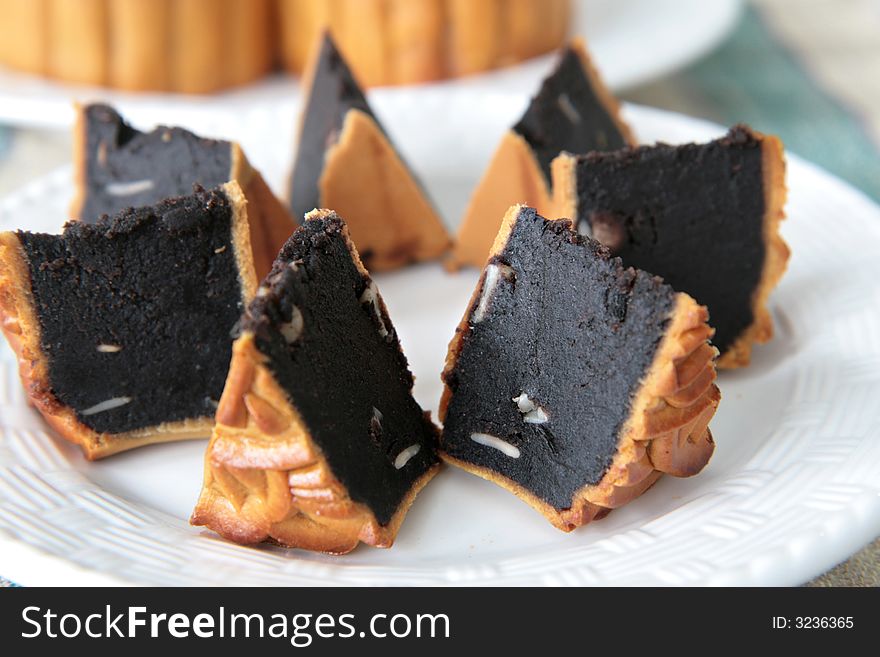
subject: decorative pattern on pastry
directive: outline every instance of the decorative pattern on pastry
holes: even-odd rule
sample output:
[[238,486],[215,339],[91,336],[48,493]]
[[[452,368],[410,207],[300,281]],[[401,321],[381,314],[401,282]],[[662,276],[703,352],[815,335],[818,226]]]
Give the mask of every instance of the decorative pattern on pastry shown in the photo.
[[372,271],[392,269],[416,261],[439,258],[449,248],[450,238],[439,216],[412,172],[397,152],[371,110],[362,91],[329,35],[325,34],[317,49],[305,87],[309,89],[301,122],[297,152],[290,188],[291,211],[298,218],[315,208],[330,207],[344,216],[364,264]]
[[562,151],[581,153],[597,150],[616,149],[635,142],[633,135],[620,116],[618,101],[608,91],[591,62],[582,39],[575,39],[562,52],[558,63],[551,75],[544,80],[540,89],[519,121],[503,137],[488,167],[473,194],[460,224],[450,266],[468,265],[483,267],[498,229],[500,220],[512,203],[524,203],[546,214],[552,214],[551,161]]
[[271,69],[274,49],[271,20],[272,0],[0,0],[0,64],[19,70],[75,83],[105,86],[134,91],[171,91],[185,93],[207,93],[257,80]]
[[342,220],[332,211],[315,210],[290,238],[242,319],[240,337],[235,341],[229,377],[217,412],[217,423],[207,451],[203,489],[191,523],[205,526],[238,543],[272,541],[287,546],[338,554],[349,552],[360,542],[389,548],[417,492],[433,477],[440,465],[435,452],[437,429],[412,397],[413,379],[382,298],[359,258]]
[[155,204],[163,199],[191,193],[195,183],[211,190],[233,179],[239,183],[248,201],[248,215],[257,276],[264,276],[269,270],[278,251],[297,225],[285,207],[275,196],[258,171],[251,166],[240,146],[234,142],[202,138],[181,128],[161,126],[148,133],[141,132],[128,125],[114,109],[106,105],[94,104],[77,108],[77,120],[74,132],[74,157],[76,192],[70,214],[80,221],[93,222],[104,214],[113,215],[126,208]]
[[557,214],[575,219],[579,231],[591,234],[627,265],[657,273],[677,290],[686,292],[708,307],[715,332],[713,342],[720,349],[719,368],[732,368],[749,365],[752,345],[770,340],[774,329],[766,300],[785,270],[790,251],[778,232],[786,198],[784,156],[781,141],[741,125],[733,127],[725,137],[708,143],[677,146],[662,144],[612,152],[574,156],[564,153],[553,163],[553,181]]
[[63,438],[79,445],[90,460],[148,444],[209,435],[228,369],[231,352],[230,332],[256,289],[244,196],[234,181],[217,190],[166,200],[155,206],[126,210],[113,218],[106,217],[93,224],[70,222],[61,235],[14,232],[0,233],[0,326],[18,357],[22,382],[30,401]]
[[686,294],[677,293],[660,279],[642,271],[626,269],[598,243],[573,231],[568,220],[547,221],[530,208],[515,206],[508,210],[474,295],[450,345],[443,377],[446,385],[439,411],[444,424],[440,455],[446,461],[507,488],[547,517],[557,528],[567,531],[601,516],[639,496],[664,473],[679,476],[695,475],[705,466],[715,448],[708,426],[721,396],[714,382],[716,349],[707,343],[713,331],[706,323],[707,311]]
[[282,58],[287,69],[298,73],[305,70],[310,50],[323,30],[328,28],[353,66],[359,79],[367,86],[416,83],[478,72],[517,62],[552,50],[562,44],[567,31],[571,8],[569,0],[279,0]]

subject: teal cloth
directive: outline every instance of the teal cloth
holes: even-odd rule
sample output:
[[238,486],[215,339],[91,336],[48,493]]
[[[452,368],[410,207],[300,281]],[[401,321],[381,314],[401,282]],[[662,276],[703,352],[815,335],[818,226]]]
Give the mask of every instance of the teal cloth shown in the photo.
[[816,163],[857,187],[880,202],[880,154],[860,118],[819,86],[797,54],[787,49],[772,33],[757,10],[747,6],[740,22],[725,42],[708,56],[676,74],[629,91],[623,96],[630,101],[664,108],[709,119],[725,125],[744,122],[761,131],[780,135],[788,150]]

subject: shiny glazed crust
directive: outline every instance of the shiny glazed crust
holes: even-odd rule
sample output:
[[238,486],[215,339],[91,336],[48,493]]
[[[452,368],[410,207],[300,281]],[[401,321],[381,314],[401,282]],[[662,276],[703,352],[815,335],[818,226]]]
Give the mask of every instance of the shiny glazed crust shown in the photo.
[[[381,525],[368,507],[351,499],[345,488],[336,478],[297,410],[268,368],[265,357],[258,351],[252,333],[245,333],[234,343],[232,362],[224,391],[217,410],[215,427],[206,453],[204,482],[201,494],[191,519],[193,525],[207,526],[229,540],[245,544],[268,541],[291,547],[336,554],[348,553],[361,542],[377,547],[390,547],[415,497],[439,470],[439,463],[416,480],[387,525]],[[361,275],[368,275],[350,239],[346,236],[353,259]],[[387,309],[378,295],[378,311],[387,318]],[[328,211],[316,210],[307,216],[319,216]]]
[[362,255],[369,254],[368,263],[372,271],[390,270],[412,262],[439,258],[448,250],[451,241],[440,217],[425,196],[424,192],[373,119],[363,112],[353,109],[347,112],[337,141],[326,150],[324,167],[318,183],[320,206],[333,209],[345,217],[353,240]]
[[335,477],[298,413],[274,378],[254,343],[253,334],[245,333],[235,342],[229,377],[216,415],[216,424],[206,455],[204,485],[190,523],[206,526],[233,542],[248,544],[270,541],[286,546],[335,554],[349,553],[361,542],[378,547],[390,547],[405,516],[417,493],[437,472],[439,465],[432,468],[416,481],[388,524],[380,525],[368,507],[351,499],[344,487]]
[[270,189],[258,170],[252,167],[238,143],[233,142],[230,146],[232,150],[230,180],[238,182],[247,202],[250,233],[250,242],[253,253],[253,263],[258,281],[267,275],[279,251],[298,225],[287,208]]
[[[557,528],[567,531],[604,516],[612,509],[624,505],[644,492],[664,473],[679,477],[691,476],[701,471],[714,451],[714,443],[708,425],[720,400],[720,392],[715,384],[715,361],[718,351],[707,342],[714,331],[707,324],[708,312],[685,293],[677,293],[666,333],[632,403],[631,412],[619,435],[617,451],[609,468],[598,484],[585,486],[574,495],[569,508],[556,509],[516,483],[491,470],[453,458],[441,451],[441,459],[508,489],[544,515]],[[486,277],[483,272],[467,310],[450,344],[443,375],[444,382],[455,368],[457,357],[470,330],[470,318]],[[503,250],[522,206],[513,206],[507,213],[492,249],[493,256]],[[440,404],[440,420],[444,420],[453,391],[446,384]]]
[[[765,258],[761,278],[753,294],[752,309],[754,321],[718,359],[717,364],[718,369],[733,369],[749,365],[753,343],[767,343],[773,336],[773,322],[768,306],[768,297],[785,272],[790,255],[790,249],[780,235],[780,223],[785,217],[784,207],[787,193],[785,182],[785,162],[782,142],[776,137],[751,131],[761,142],[765,213],[763,223],[763,235],[765,247]],[[567,153],[562,153],[552,162],[553,193],[553,216],[576,218],[578,214],[577,203],[577,190],[576,157]]]
[[[214,421],[210,418],[189,419],[119,434],[99,433],[81,423],[72,409],[60,403],[51,391],[48,372],[48,360],[41,347],[39,320],[35,312],[28,266],[25,255],[15,232],[0,233],[0,326],[18,360],[20,377],[29,401],[62,438],[80,446],[88,459],[93,460],[149,444],[204,437],[210,434]],[[250,301],[256,290],[256,278],[253,267],[244,197],[237,183],[228,183],[223,189],[233,206],[233,242],[242,285],[243,301]]]

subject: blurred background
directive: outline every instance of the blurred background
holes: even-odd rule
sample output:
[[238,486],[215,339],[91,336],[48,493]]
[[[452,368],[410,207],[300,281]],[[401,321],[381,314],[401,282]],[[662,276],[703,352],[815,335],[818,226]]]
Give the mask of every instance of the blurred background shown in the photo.
[[[393,0],[387,0],[381,21],[363,8],[381,4],[374,0],[0,0],[0,177],[0,193],[8,192],[34,176],[69,160],[70,98],[113,101],[135,124],[178,123],[206,135],[220,133],[246,141],[226,124],[256,105],[288,106],[295,117],[299,91],[293,73],[302,70],[312,34],[329,22],[364,82],[398,85],[391,93],[415,93],[427,87],[461,84],[530,94],[553,63],[549,52],[568,35],[584,34],[603,78],[623,100],[671,110],[729,125],[740,120],[781,136],[789,150],[830,170],[877,200],[880,195],[880,0]],[[439,19],[424,8],[440,6],[459,28],[443,32],[431,27]],[[223,3],[229,10],[227,20],[238,28],[217,24],[217,13],[208,10]],[[246,64],[228,72],[235,48],[249,52]],[[122,73],[112,66],[119,49],[131,65]],[[163,92],[180,87],[205,93],[195,96]],[[116,32],[99,33],[96,23],[106,30],[110,16]],[[115,88],[82,85],[82,81],[111,83]],[[199,55],[182,54],[179,39]],[[53,56],[41,39],[63,50]],[[213,40],[193,35],[214,30]],[[129,28],[138,39],[117,36]],[[158,57],[172,58],[154,71]],[[505,67],[482,75],[482,68]],[[173,61],[173,51],[186,63]]]
[[[328,23],[372,94],[419,94],[446,85],[531,94],[552,65],[552,51],[569,35],[584,35],[598,69],[614,92],[625,101],[661,108],[729,125],[740,121],[781,136],[788,149],[835,174],[878,202],[880,195],[880,0],[428,0],[0,0],[0,197],[71,160],[70,100],[109,99],[136,125],[180,124],[206,136],[228,136],[247,142],[240,120],[243,113],[271,107],[290,119],[281,134],[291,134],[301,95],[297,78],[304,65],[312,35]],[[876,542],[811,585],[880,585],[880,542]]]

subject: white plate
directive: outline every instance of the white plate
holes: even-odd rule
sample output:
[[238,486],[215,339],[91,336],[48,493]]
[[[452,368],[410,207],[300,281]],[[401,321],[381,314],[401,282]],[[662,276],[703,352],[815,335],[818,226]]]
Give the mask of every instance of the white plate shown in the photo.
[[[203,441],[149,447],[94,463],[85,462],[76,449],[52,437],[38,415],[26,406],[9,348],[0,348],[0,574],[24,584],[66,584],[124,582],[159,584],[742,584],[799,584],[843,560],[880,533],[880,403],[880,285],[880,209],[856,191],[804,161],[789,158],[790,215],[782,230],[793,250],[790,270],[771,299],[778,337],[756,350],[751,368],[720,375],[723,400],[712,426],[718,450],[704,473],[691,479],[664,478],[644,496],[599,522],[565,535],[551,527],[541,516],[501,488],[449,467],[418,497],[391,551],[363,547],[337,558],[293,550],[239,547],[186,524],[201,484]],[[432,101],[388,102],[380,109],[447,217],[456,217],[507,120],[525,100],[489,95],[447,94]],[[474,272],[448,276],[438,265],[424,265],[377,278],[417,378],[416,397],[427,408],[436,409],[441,390],[439,376],[447,345],[477,277]],[[65,170],[38,181],[0,204],[0,226],[56,230],[71,193],[70,172]],[[722,128],[644,107],[625,110],[643,141],[707,139],[721,134]],[[286,150],[276,140],[266,140],[274,150]]]
[[[573,34],[585,34],[598,66],[609,85],[617,90],[649,80],[678,69],[708,52],[721,41],[735,24],[742,4],[741,0],[575,0]],[[299,87],[292,76],[277,75],[234,91],[208,96],[189,96],[174,94],[135,94],[59,83],[0,69],[0,120],[38,127],[66,127],[72,119],[71,100],[105,100],[114,104],[132,121],[146,123],[164,122],[187,127],[202,134],[225,134],[234,129],[242,112],[283,106],[293,116],[299,97]],[[553,65],[553,56],[543,56],[519,66],[453,81],[405,88],[376,89],[372,95],[397,96],[435,87],[531,93]]]

